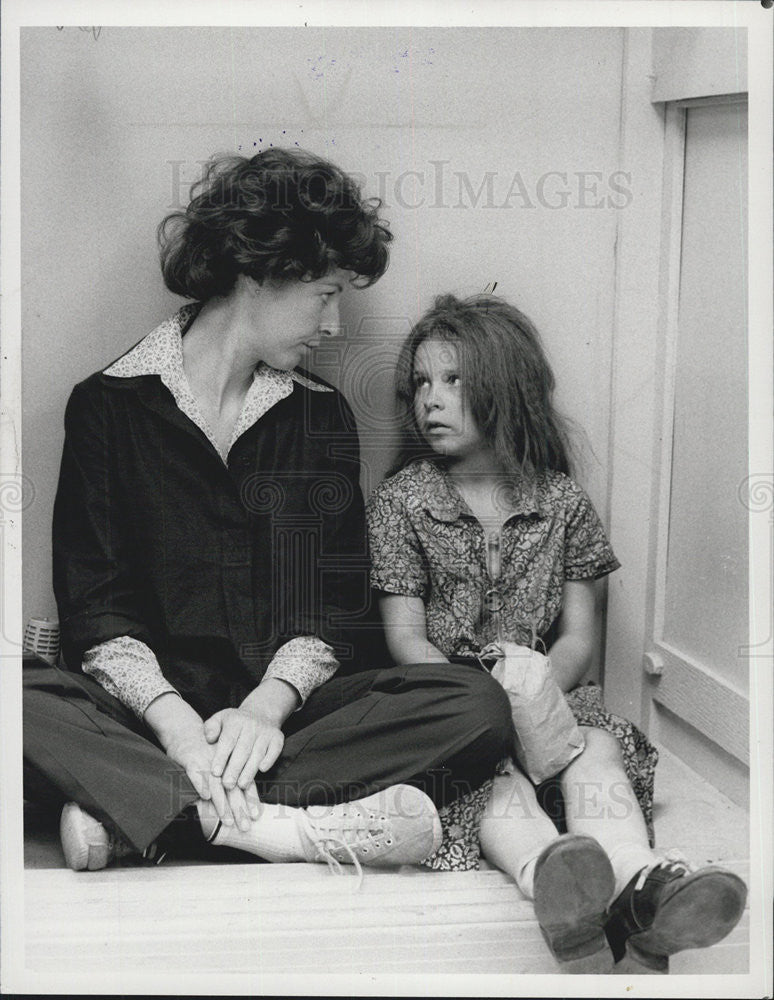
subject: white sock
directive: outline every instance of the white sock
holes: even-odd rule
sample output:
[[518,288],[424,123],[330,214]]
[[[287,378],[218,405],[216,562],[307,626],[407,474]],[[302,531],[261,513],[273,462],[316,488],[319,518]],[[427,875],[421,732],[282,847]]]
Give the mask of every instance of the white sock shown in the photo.
[[522,863],[516,875],[516,882],[520,890],[525,897],[529,899],[534,899],[534,876],[537,859],[539,855],[535,854]]
[[197,804],[203,832],[208,841],[216,846],[225,846],[248,852],[273,863],[303,862],[307,860],[296,819],[301,810],[281,804],[260,803],[260,816],[251,822],[249,830],[242,832],[237,825],[227,826],[221,823],[218,829],[218,817],[211,803],[201,801]]
[[659,859],[658,855],[648,847],[640,843],[630,842],[617,845],[610,851],[609,856],[615,878],[615,886],[613,899],[617,899],[620,894],[632,878],[643,869]]

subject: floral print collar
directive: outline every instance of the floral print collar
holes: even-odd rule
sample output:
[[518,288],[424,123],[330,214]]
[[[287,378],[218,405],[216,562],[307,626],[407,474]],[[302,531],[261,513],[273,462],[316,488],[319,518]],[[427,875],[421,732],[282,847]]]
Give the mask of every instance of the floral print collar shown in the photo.
[[257,366],[253,375],[253,382],[249,389],[225,451],[218,446],[215,437],[190,388],[183,364],[182,336],[201,308],[201,303],[193,303],[182,307],[175,315],[167,319],[124,355],[103,370],[103,374],[115,377],[126,378],[148,375],[157,375],[169,390],[180,410],[201,429],[225,461],[234,442],[274,405],[293,391],[294,383],[313,391],[332,392],[331,388],[292,370],[279,370],[262,363]]
[[[452,522],[463,516],[474,516],[443,466],[426,459],[416,463],[416,469],[422,483],[423,507],[437,521]],[[503,497],[507,502],[509,517],[518,514],[522,515],[541,514],[542,510],[538,497],[537,486],[509,489],[509,495]]]

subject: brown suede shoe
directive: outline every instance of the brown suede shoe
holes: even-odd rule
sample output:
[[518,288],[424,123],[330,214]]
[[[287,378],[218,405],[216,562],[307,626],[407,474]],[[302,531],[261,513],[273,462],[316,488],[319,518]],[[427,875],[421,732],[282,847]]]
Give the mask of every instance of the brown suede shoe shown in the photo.
[[613,958],[604,933],[607,907],[614,890],[614,876],[608,857],[598,842],[591,837],[567,834],[558,838],[546,847],[537,860],[534,878],[534,909],[544,937],[563,973],[578,974],[604,974],[613,970]]
[[638,964],[643,972],[668,973],[670,956],[682,950],[707,947],[719,942],[737,925],[744,911],[748,889],[740,877],[720,867],[707,867],[691,873],[686,863],[664,861],[634,877],[611,906],[605,930],[616,961],[627,958],[633,970]]

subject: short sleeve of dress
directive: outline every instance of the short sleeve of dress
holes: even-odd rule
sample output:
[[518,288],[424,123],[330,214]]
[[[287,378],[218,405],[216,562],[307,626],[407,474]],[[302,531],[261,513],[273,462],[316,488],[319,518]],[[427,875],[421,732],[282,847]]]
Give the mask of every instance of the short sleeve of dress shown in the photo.
[[405,504],[398,491],[390,482],[377,488],[372,494],[367,505],[367,514],[371,563],[371,587],[394,594],[426,598],[429,587],[429,579],[426,562],[419,539],[409,519]]
[[620,564],[615,555],[609,542],[599,517],[587,495],[577,484],[571,483],[571,492],[567,509],[564,574],[566,580],[598,579],[619,568]]

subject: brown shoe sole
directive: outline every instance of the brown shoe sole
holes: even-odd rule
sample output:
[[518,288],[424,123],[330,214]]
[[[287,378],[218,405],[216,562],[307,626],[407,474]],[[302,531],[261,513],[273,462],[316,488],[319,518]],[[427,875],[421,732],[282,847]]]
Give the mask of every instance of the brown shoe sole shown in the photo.
[[551,844],[551,852],[537,868],[534,889],[535,914],[549,948],[562,967],[562,972],[577,974],[605,974],[613,969],[613,958],[604,933],[606,910],[614,890],[614,876],[609,860],[597,841],[588,837],[572,836]]
[[710,867],[688,875],[666,888],[652,926],[644,931],[631,935],[626,944],[628,957],[656,972],[665,972],[668,968],[668,956],[683,950],[708,947],[721,941],[737,924],[743,915],[748,890],[741,878],[723,869]]

